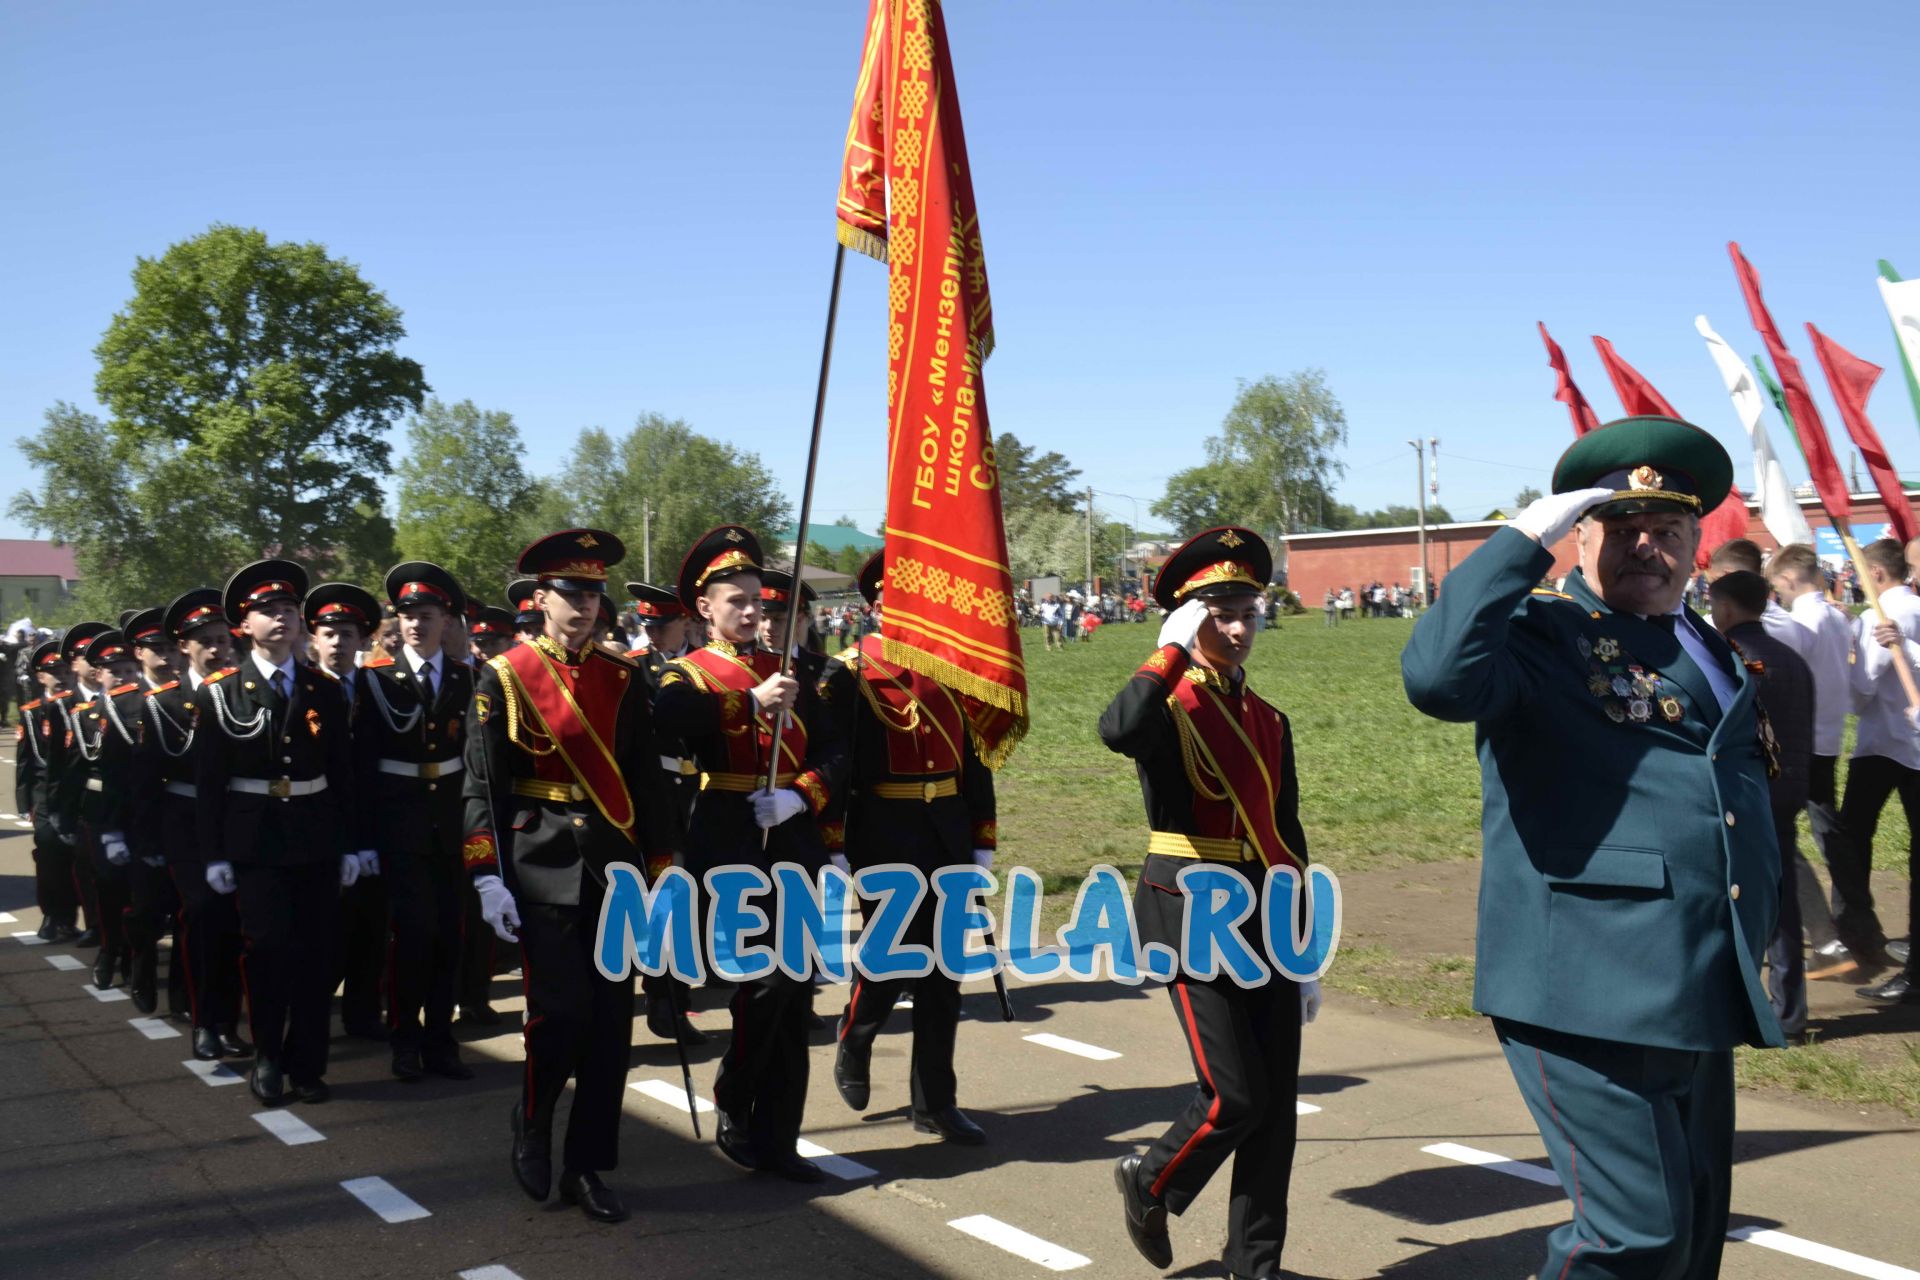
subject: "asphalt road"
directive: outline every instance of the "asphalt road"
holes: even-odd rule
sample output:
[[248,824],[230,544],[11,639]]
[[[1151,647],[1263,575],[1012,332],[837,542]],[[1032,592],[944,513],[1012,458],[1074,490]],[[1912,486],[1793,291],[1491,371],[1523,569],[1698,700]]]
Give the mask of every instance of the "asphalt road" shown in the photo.
[[[1191,1071],[1163,993],[1070,982],[1014,989],[1020,1020],[1005,1024],[986,984],[970,986],[959,1052],[962,1104],[988,1131],[989,1146],[957,1149],[913,1132],[905,1119],[907,1039],[904,1012],[875,1048],[873,1106],[862,1116],[846,1110],[832,1087],[830,1031],[817,1031],[806,1135],[841,1176],[809,1189],[740,1171],[690,1132],[673,1051],[637,1023],[619,1172],[608,1176],[636,1212],[628,1223],[605,1228],[560,1205],[528,1202],[507,1174],[506,1112],[518,1089],[518,1032],[467,1042],[478,1080],[402,1085],[389,1077],[384,1045],[335,1040],[329,1103],[262,1112],[237,1076],[196,1074],[179,1024],[138,1022],[130,1003],[92,992],[84,954],[14,939],[34,930],[29,835],[0,816],[0,942],[0,1276],[395,1277],[549,1280],[593,1274],[1022,1277],[1060,1271],[1145,1277],[1155,1274],[1125,1240],[1108,1166],[1155,1135],[1190,1093]],[[1530,1122],[1485,1025],[1430,1024],[1333,995],[1306,1040],[1300,1128],[1287,1268],[1307,1278],[1529,1276],[1547,1232],[1568,1215]],[[1764,1278],[1863,1276],[1920,1280],[1920,1129],[1898,1116],[1747,1094],[1741,1101],[1733,1222],[1723,1275]],[[1178,1277],[1221,1275],[1225,1195],[1214,1188],[1172,1227]],[[695,1021],[717,1035],[695,1055],[695,1087],[708,1095],[725,1032],[724,1014],[701,1010]],[[494,1006],[519,1010],[517,984],[503,976]],[[845,992],[826,988],[816,1007],[836,1013]]]

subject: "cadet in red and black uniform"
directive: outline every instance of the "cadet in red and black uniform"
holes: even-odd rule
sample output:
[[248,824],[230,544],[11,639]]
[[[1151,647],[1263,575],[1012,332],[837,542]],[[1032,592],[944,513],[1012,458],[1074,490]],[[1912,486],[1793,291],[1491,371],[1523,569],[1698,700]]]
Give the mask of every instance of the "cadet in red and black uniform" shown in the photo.
[[[491,1027],[500,1025],[504,1019],[489,1004],[495,968],[496,936],[481,917],[478,895],[472,887],[471,877],[463,874],[460,879],[462,903],[460,951],[456,976],[457,1025]],[[472,665],[476,670],[518,643],[515,634],[516,615],[500,607],[481,605],[476,612],[470,600],[469,612],[473,619],[469,628]]]
[[[650,698],[655,696],[670,661],[684,654],[688,614],[674,589],[641,582],[627,582],[626,587],[648,641],[648,648],[631,654],[644,671]],[[669,815],[674,830],[673,859],[659,859],[647,869],[650,879],[677,861],[684,864],[685,838],[698,792],[698,770],[684,742],[656,728],[663,794],[670,798]],[[646,1018],[649,1031],[659,1038],[692,1046],[705,1043],[708,1037],[694,1026],[689,1018],[690,994],[686,985],[668,974],[642,976],[641,989],[646,998]]]
[[99,894],[96,851],[92,851],[81,819],[81,800],[88,775],[88,762],[81,743],[76,712],[80,703],[91,703],[98,693],[94,672],[79,653],[93,638],[111,628],[105,622],[85,621],[68,628],[60,640],[60,657],[68,672],[68,697],[56,701],[65,733],[63,761],[47,797],[56,825],[74,843],[73,873],[84,929],[75,942],[76,947],[114,948],[114,955],[124,945],[117,908],[110,922],[103,919]]
[[[1248,688],[1244,667],[1263,613],[1272,555],[1258,535],[1244,528],[1219,528],[1198,534],[1172,555],[1155,583],[1155,598],[1169,612],[1157,649],[1109,705],[1098,726],[1108,748],[1135,759],[1150,827],[1148,850],[1134,900],[1140,939],[1180,949],[1184,898],[1176,877],[1183,868],[1206,861],[1245,876],[1257,903],[1244,928],[1256,954],[1261,954],[1259,897],[1269,865],[1306,866],[1306,841],[1298,819],[1298,783],[1289,721]],[[1158,1268],[1172,1265],[1165,1214],[1182,1214],[1229,1155],[1233,1157],[1225,1263],[1235,1278],[1278,1275],[1296,1127],[1295,1107],[1302,1024],[1318,1012],[1318,983],[1299,985],[1276,973],[1262,987],[1242,988],[1224,973],[1210,982],[1176,977],[1167,988],[1200,1085],[1190,1104],[1145,1156],[1123,1156],[1115,1170],[1130,1239]]]
[[522,552],[518,568],[538,576],[531,602],[545,617],[541,636],[490,661],[477,677],[466,745],[464,861],[479,894],[483,918],[503,940],[520,942],[526,994],[526,1066],[520,1098],[511,1109],[513,1173],[534,1200],[545,1200],[552,1186],[551,1131],[555,1107],[570,1077],[576,1087],[564,1145],[560,1195],[598,1221],[621,1222],[628,1210],[597,1175],[618,1164],[618,1137],[634,1006],[633,981],[609,981],[598,972],[593,957],[609,862],[642,863],[665,844],[665,804],[657,793],[658,755],[644,680],[636,663],[595,643],[608,570],[625,552],[612,533],[580,528],[547,536]]
[[473,1071],[461,1062],[452,1031],[456,973],[462,930],[462,891],[472,881],[463,865],[465,726],[474,688],[473,669],[443,652],[443,631],[466,607],[465,593],[448,570],[428,562],[406,562],[391,569],[384,584],[399,621],[403,643],[398,655],[370,655],[355,676],[355,746],[360,847],[374,850],[387,889],[392,937],[389,1001],[393,1075],[414,1082],[430,1073],[454,1079],[472,1079]]
[[157,743],[148,743],[152,733],[146,710],[147,701],[159,687],[177,687],[172,662],[175,650],[164,629],[164,610],[159,607],[122,614],[120,629],[141,669],[137,682],[119,697],[117,715],[133,732],[124,833],[133,855],[127,866],[130,894],[127,929],[133,957],[128,989],[135,1007],[144,1014],[154,1013],[158,1002],[158,946],[160,938],[173,930],[167,982],[169,1015],[188,1020],[190,1003],[183,950],[177,929],[180,901],[168,868],[160,826],[159,788],[151,784],[150,759],[160,751]]
[[68,712],[73,692],[66,686],[70,676],[57,641],[48,640],[35,647],[28,662],[41,693],[20,704],[15,763],[16,810],[33,824],[36,902],[43,916],[38,936],[48,941],[69,942],[81,936],[77,924],[80,897],[74,871],[77,834],[57,821],[53,796],[71,751]]
[[[737,525],[712,529],[687,555],[678,578],[678,595],[708,622],[708,645],[674,661],[662,678],[655,711],[662,732],[683,738],[703,772],[686,846],[686,868],[700,881],[715,866],[795,863],[815,873],[828,859],[816,824],[839,787],[840,749],[832,727],[818,711],[815,690],[780,672],[779,658],[755,645],[761,602],[760,547],[752,533]],[[732,1002],[733,1034],[715,1084],[718,1144],[736,1163],[802,1182],[819,1181],[824,1173],[795,1150],[806,1097],[812,986],[774,969],[764,977],[739,985]],[[783,711],[788,714],[774,790],[765,790],[775,722]]]
[[[997,831],[993,775],[977,755],[967,717],[958,696],[931,678],[884,661],[880,636],[870,635],[833,658],[819,688],[826,714],[834,719],[847,746],[849,780],[843,802],[825,831],[829,849],[845,852],[852,871],[884,863],[907,863],[930,877],[942,866],[991,863]],[[936,969],[924,978],[875,983],[856,973],[840,1023],[833,1079],[844,1101],[857,1112],[869,1105],[871,1048],[900,995],[912,991],[911,1116],[914,1129],[972,1146],[985,1142],[985,1133],[957,1107],[953,1057],[961,1001],[958,982]],[[936,901],[929,892],[903,941],[932,947]],[[870,605],[878,601],[884,552],[875,552],[858,573],[859,590]]]
[[197,836],[208,882],[218,892],[234,894],[245,942],[244,975],[256,1054],[249,1085],[257,1099],[272,1106],[291,1099],[314,1104],[327,1100],[329,1004],[336,973],[339,891],[357,881],[361,869],[354,842],[351,747],[347,702],[334,682],[295,655],[308,574],[290,560],[262,560],[246,566],[231,577],[222,592],[225,615],[251,642],[245,658],[208,676],[196,692],[195,788]]
[[539,589],[538,579],[527,578],[516,580],[510,584],[507,592],[510,606],[514,613],[514,636],[517,643],[532,643],[544,633],[545,619],[541,610],[533,601],[534,592]]
[[229,665],[233,645],[218,589],[204,586],[181,594],[164,609],[161,628],[176,652],[182,677],[147,689],[143,699],[143,728],[133,770],[134,803],[140,826],[164,861],[180,903],[174,965],[184,970],[193,1022],[193,1054],[201,1060],[249,1056],[253,1047],[236,1032],[240,1014],[242,941],[239,918],[231,893],[210,885],[196,827],[197,795],[193,751],[200,738],[193,695],[207,677]]
[[93,970],[96,989],[111,987],[118,976],[132,979],[134,947],[128,915],[133,900],[129,865],[132,859],[128,833],[131,761],[138,728],[138,666],[119,629],[105,629],[73,646],[72,663],[92,689],[71,709],[76,755],[62,785],[79,788],[75,795],[83,855],[91,862],[96,917],[102,940]]
[[475,609],[470,608],[469,639],[471,647],[471,664],[477,667],[503,653],[515,643],[515,615],[499,606],[481,604]]

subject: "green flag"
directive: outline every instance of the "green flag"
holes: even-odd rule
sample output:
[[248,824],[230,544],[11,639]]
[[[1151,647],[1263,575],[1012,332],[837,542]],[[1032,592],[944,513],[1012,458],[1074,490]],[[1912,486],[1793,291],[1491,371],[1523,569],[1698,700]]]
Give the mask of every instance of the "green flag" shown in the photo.
[[1804,449],[1800,444],[1798,428],[1786,404],[1784,393],[1766,366],[1761,356],[1755,355],[1752,360],[1760,382],[1776,409],[1789,427],[1789,434],[1796,444],[1796,448],[1800,450],[1804,465],[1806,461]]
[[[1916,378],[1914,363],[1908,352],[1908,344],[1902,337],[1899,320],[1894,318],[1893,326],[1897,349],[1900,353],[1907,386],[1916,414],[1916,420],[1920,420],[1920,379]],[[1902,278],[1887,260],[1881,259],[1877,265],[1882,279],[1893,284],[1902,283]],[[1890,318],[1894,317],[1897,304],[1891,292],[1883,288],[1882,292],[1890,310]]]

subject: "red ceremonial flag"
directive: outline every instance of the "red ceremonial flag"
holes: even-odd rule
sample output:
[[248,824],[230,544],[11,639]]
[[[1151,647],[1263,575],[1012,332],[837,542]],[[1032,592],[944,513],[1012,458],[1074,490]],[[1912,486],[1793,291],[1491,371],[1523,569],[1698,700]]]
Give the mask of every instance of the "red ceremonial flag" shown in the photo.
[[1844,349],[1809,323],[1806,327],[1848,431],[1870,473],[1886,507],[1892,529],[1903,544],[1920,535],[1920,525],[1884,445],[1867,415],[1868,396],[1884,370]]
[[967,699],[977,747],[990,766],[1003,762],[1028,726],[1026,684],[999,485],[980,369],[995,341],[981,236],[941,6],[934,0],[872,0],[840,178],[837,207],[839,241],[888,263],[889,445],[882,639],[885,659],[933,678]]
[[1762,298],[1758,274],[1742,254],[1737,242],[1729,242],[1729,249],[1755,329],[1760,334],[1775,365],[1786,403],[1788,423],[1798,438],[1813,483],[1831,519],[1850,520],[1851,508],[1847,486],[1829,443],[1824,426],[1799,363],[1786,346]]
[[1627,416],[1655,415],[1681,419],[1681,415],[1670,404],[1639,372],[1618,356],[1609,340],[1595,334],[1592,339]]
[[1551,338],[1542,322],[1536,322],[1548,353],[1550,366],[1556,373],[1555,399],[1567,405],[1576,439],[1601,425],[1597,414],[1572,379],[1564,353],[1558,344]]
[[[1617,354],[1609,340],[1595,334],[1592,339],[1627,416],[1656,415],[1685,420],[1648,380]],[[1745,497],[1736,486],[1731,486],[1728,494],[1716,508],[1702,516],[1696,556],[1697,567],[1705,568],[1713,551],[1728,541],[1747,537],[1751,523]]]

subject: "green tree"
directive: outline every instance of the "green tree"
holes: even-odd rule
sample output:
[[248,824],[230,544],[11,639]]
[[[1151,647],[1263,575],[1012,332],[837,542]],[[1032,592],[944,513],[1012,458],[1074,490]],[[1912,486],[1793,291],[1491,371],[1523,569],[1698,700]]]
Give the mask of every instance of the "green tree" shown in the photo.
[[431,398],[408,426],[408,452],[396,468],[399,483],[396,528],[399,558],[427,560],[448,568],[469,592],[490,603],[501,603],[518,554],[534,534],[541,488],[524,467],[524,444],[510,413],[479,409],[470,399],[451,406]]
[[1032,507],[1042,507],[1057,511],[1073,511],[1084,497],[1072,486],[1082,473],[1057,451],[1040,454],[1009,432],[1002,432],[994,442],[995,465],[998,471],[1003,512],[1009,514]]
[[1516,496],[1514,510],[1518,512],[1539,499],[1542,495],[1541,491],[1535,487],[1530,485],[1522,488]]
[[1218,434],[1205,442],[1206,463],[1171,476],[1165,496],[1152,507],[1156,515],[1173,523],[1184,537],[1213,524],[1236,523],[1276,536],[1314,522],[1335,479],[1345,471],[1335,452],[1347,439],[1346,415],[1320,369],[1308,369],[1280,378],[1270,375],[1252,383],[1243,382]]

